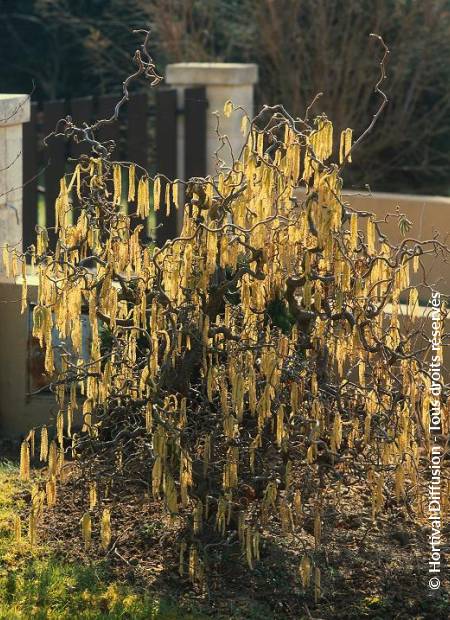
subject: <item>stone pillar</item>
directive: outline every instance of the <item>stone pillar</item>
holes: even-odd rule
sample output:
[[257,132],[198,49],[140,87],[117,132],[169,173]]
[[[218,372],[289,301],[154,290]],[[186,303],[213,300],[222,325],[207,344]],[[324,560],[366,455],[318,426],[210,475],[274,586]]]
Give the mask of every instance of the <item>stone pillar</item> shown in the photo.
[[[235,158],[237,158],[243,145],[243,136],[240,130],[243,113],[239,111],[233,112],[229,118],[225,117],[223,111],[225,102],[230,99],[234,106],[242,106],[252,119],[254,111],[254,87],[258,77],[258,68],[256,64],[225,63],[193,63],[184,63],[168,64],[166,71],[166,83],[178,90],[178,104],[181,109],[184,103],[184,90],[189,87],[198,86],[205,86],[208,103],[207,118],[207,143],[206,147],[207,163],[207,173],[213,175],[217,174],[215,153],[220,145],[217,134],[217,118],[213,113],[218,111],[220,123],[220,132],[228,137]],[[184,179],[184,121],[181,114],[178,123],[178,176]],[[225,146],[220,152],[219,156],[227,165],[231,165],[232,157],[229,146]]]
[[[28,95],[16,94],[0,94],[0,249],[7,243],[11,247],[15,247],[20,253],[22,249],[22,186],[23,182],[22,173],[22,125],[30,120],[30,99]],[[2,261],[0,261],[0,272],[3,268]]]

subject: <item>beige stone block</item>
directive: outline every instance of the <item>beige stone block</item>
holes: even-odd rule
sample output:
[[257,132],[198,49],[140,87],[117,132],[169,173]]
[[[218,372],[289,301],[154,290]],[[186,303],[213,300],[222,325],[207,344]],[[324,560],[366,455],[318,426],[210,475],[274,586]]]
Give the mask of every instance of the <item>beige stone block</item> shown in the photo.
[[0,99],[0,248],[7,243],[11,247],[15,247],[20,253],[22,249],[22,186],[23,182],[22,167],[22,124],[30,119],[30,105],[29,96],[25,95],[1,94]]
[[[405,238],[411,238],[424,241],[435,238],[450,247],[450,198],[444,197],[386,193],[375,193],[368,195],[349,192],[344,192],[344,199],[353,209],[374,212],[378,220],[387,220],[381,224],[382,231],[387,234],[388,238],[396,243],[400,242]],[[437,256],[424,257],[427,283],[436,287],[441,293],[450,294],[450,255],[442,253]],[[401,213],[405,214],[412,224],[411,230],[403,238],[400,232],[397,219],[391,215],[395,213],[397,205]],[[421,301],[426,302],[430,295],[424,288],[420,292]]]

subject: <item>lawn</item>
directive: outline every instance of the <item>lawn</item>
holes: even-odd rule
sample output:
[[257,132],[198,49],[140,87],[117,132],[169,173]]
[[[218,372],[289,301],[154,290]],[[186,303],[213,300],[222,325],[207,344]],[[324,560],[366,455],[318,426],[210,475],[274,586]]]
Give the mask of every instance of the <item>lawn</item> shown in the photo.
[[117,581],[111,575],[106,564],[97,562],[90,564],[68,563],[46,546],[38,543],[31,548],[24,525],[21,542],[15,541],[13,528],[14,516],[24,508],[31,488],[18,480],[18,471],[15,465],[9,462],[0,463],[0,620],[31,619],[71,619],[76,618],[97,619],[106,618],[111,619],[122,618],[154,620],[200,620],[203,616],[196,612],[183,611],[166,600],[161,600]]
[[[323,599],[316,607],[307,592],[303,593],[292,587],[294,566],[290,568],[290,550],[286,548],[267,550],[266,566],[258,566],[247,580],[238,576],[223,583],[220,589],[203,598],[197,596],[170,571],[165,574],[167,578],[147,585],[136,577],[140,562],[165,563],[157,547],[142,546],[142,531],[134,537],[130,535],[126,545],[119,548],[124,555],[128,548],[140,550],[141,560],[135,565],[122,556],[123,562],[114,561],[92,548],[88,556],[83,553],[71,558],[70,549],[79,546],[73,539],[78,528],[68,529],[67,509],[75,490],[68,485],[61,493],[57,508],[44,513],[39,531],[41,538],[34,547],[29,544],[26,520],[22,526],[22,540],[19,544],[14,538],[14,518],[16,514],[26,514],[29,505],[31,485],[19,481],[17,467],[10,462],[0,463],[0,620],[30,619],[117,618],[156,620],[201,620],[213,617],[217,620],[257,620],[331,618],[386,620],[390,619],[443,620],[448,618],[449,602],[445,586],[439,596],[433,596],[424,587],[425,560],[424,549],[426,545],[412,525],[400,527],[402,519],[398,517],[385,523],[381,530],[376,527],[365,530],[350,513],[336,530],[338,538],[331,542],[330,565],[323,570],[325,594]],[[360,542],[364,536],[365,546],[357,552],[349,542],[353,534]],[[128,519],[137,519],[130,504]],[[145,523],[145,515],[141,506],[140,521]],[[272,600],[278,601],[278,609],[270,606]],[[233,573],[239,566],[233,562]],[[296,612],[288,610],[296,604]],[[34,470],[35,479],[40,473]]]

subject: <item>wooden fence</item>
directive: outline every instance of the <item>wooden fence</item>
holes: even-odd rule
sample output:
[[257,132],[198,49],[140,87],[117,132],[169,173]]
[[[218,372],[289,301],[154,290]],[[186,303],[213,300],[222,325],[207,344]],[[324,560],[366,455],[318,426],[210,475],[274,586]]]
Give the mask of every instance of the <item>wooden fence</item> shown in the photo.
[[[98,139],[115,141],[113,159],[121,161],[132,161],[144,167],[151,174],[158,172],[173,179],[178,177],[177,162],[177,120],[180,114],[184,115],[184,123],[186,134],[184,160],[185,177],[206,175],[206,114],[207,104],[205,87],[186,88],[184,109],[177,108],[177,92],[173,89],[159,89],[151,102],[145,92],[133,94],[121,111],[120,120],[99,130]],[[30,122],[23,125],[23,242],[24,248],[35,242],[39,207],[45,210],[45,221],[51,236],[55,221],[54,203],[59,192],[59,181],[66,170],[67,159],[89,152],[86,144],[69,143],[63,139],[51,137],[45,148],[42,140],[54,130],[58,120],[70,114],[77,124],[110,117],[120,96],[107,95],[96,98],[90,97],[46,102],[42,104],[32,103]],[[177,227],[176,214],[172,209],[172,215],[167,218],[162,215],[157,227],[157,242],[161,243],[175,235]]]

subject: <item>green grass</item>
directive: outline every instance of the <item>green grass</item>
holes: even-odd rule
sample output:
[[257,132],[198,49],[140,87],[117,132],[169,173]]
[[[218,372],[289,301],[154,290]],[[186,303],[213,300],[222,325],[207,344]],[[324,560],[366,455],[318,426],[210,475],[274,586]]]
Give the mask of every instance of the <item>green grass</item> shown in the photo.
[[71,619],[78,618],[95,619],[166,620],[199,620],[205,617],[200,614],[186,612],[169,602],[148,593],[138,592],[128,585],[119,583],[109,576],[107,566],[99,564],[84,565],[68,563],[54,554],[51,549],[41,545],[31,548],[26,539],[26,532],[23,532],[23,542],[18,544],[13,540],[12,521],[15,511],[24,506],[24,501],[15,497],[26,486],[18,480],[16,467],[10,463],[0,463],[0,620],[33,619]]

